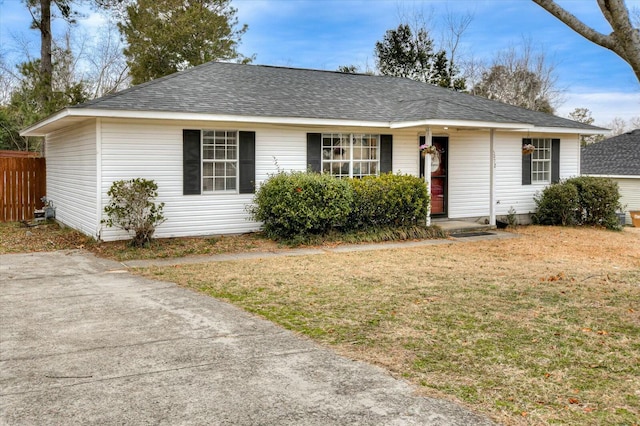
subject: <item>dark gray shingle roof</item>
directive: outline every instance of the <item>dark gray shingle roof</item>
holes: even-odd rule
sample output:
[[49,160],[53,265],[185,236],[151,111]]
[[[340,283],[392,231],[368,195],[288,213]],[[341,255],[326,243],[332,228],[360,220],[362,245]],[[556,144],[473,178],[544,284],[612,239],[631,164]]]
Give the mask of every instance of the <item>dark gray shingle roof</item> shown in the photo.
[[179,73],[148,82],[114,94],[72,107],[115,110],[181,112],[249,116],[335,119],[365,121],[399,122],[432,119],[481,121],[503,123],[527,123],[542,127],[555,127],[592,130],[598,128],[555,116],[512,106],[480,97],[455,92],[447,89],[402,78],[254,65],[210,62]]
[[640,176],[640,129],[634,130],[587,146],[581,149],[581,174],[609,175]]

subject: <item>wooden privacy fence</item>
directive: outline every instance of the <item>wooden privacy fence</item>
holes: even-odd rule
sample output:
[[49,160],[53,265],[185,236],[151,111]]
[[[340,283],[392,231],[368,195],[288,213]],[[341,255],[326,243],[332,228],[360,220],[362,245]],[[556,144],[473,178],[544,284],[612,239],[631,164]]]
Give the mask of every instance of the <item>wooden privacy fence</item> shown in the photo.
[[34,210],[42,208],[43,204],[41,200],[46,194],[46,169],[44,158],[0,158],[0,222],[6,222],[28,220],[32,220],[34,216]]

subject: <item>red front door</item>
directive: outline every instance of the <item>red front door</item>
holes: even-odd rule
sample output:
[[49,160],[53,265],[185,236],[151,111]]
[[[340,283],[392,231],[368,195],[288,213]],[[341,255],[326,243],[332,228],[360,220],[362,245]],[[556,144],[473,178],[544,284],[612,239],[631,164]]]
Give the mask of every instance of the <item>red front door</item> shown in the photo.
[[[448,162],[448,137],[436,136],[432,138],[432,144],[436,147],[437,153],[431,156],[431,212],[432,216],[447,216],[447,210]],[[424,178],[425,159],[420,154],[420,177]],[[421,136],[419,140],[420,145],[425,144],[425,137]]]

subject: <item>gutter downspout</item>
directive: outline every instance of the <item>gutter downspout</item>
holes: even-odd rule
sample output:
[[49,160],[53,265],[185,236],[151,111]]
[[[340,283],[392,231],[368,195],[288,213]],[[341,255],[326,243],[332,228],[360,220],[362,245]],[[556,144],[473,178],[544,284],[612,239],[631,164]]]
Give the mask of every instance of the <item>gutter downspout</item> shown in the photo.
[[494,145],[494,137],[495,129],[491,128],[490,131],[490,194],[489,224],[492,226],[496,226],[496,211],[495,188],[495,175],[496,161]]
[[[430,153],[425,155],[424,170],[424,177],[427,188],[427,192],[430,198],[431,196],[431,157]],[[432,135],[431,128],[427,126],[426,130],[425,143],[428,146],[432,146]],[[426,226],[431,226],[431,200],[430,200],[427,212],[426,222]]]

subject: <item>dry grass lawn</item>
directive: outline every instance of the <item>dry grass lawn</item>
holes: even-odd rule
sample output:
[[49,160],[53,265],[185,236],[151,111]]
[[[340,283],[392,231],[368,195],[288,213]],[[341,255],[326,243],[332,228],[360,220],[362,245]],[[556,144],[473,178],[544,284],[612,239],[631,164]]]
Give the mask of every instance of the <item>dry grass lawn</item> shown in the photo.
[[140,272],[152,277],[168,280],[231,302],[329,346],[350,357],[374,363],[418,385],[423,394],[458,401],[505,424],[576,424],[639,425],[640,420],[640,229],[627,228],[622,232],[577,228],[525,227],[516,230],[520,238],[393,250],[254,260],[145,269]]

